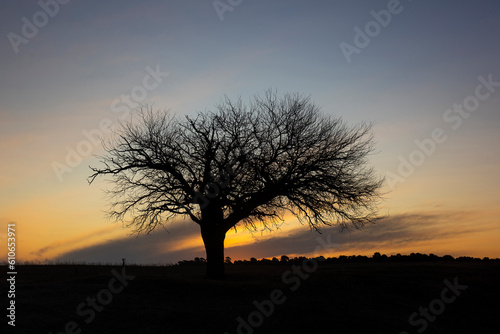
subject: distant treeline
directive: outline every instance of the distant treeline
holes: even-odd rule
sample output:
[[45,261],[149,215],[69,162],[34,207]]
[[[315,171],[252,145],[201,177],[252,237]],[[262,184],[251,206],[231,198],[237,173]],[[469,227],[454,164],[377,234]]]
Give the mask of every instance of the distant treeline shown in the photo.
[[[341,255],[338,257],[332,257],[326,258],[322,256],[314,258],[319,262],[326,263],[351,263],[374,262],[448,262],[452,261],[459,262],[500,262],[500,259],[490,259],[489,257],[477,258],[467,256],[463,256],[455,258],[450,255],[438,256],[434,254],[430,254],[412,253],[408,255],[395,254],[389,256],[375,252],[371,257],[360,255],[349,255],[351,256]],[[271,259],[265,258],[259,260],[253,257],[248,260],[238,260],[232,261],[231,257],[226,257],[225,263],[230,265],[249,264],[289,264],[300,264],[307,257],[297,257],[291,258],[283,254],[279,259],[275,257]],[[206,263],[206,259],[202,257],[197,257],[192,260],[183,260],[178,262],[177,265],[191,265],[204,264]]]
[[[488,257],[480,258],[476,258],[468,256],[463,256],[455,258],[450,255],[439,256],[432,254],[412,253],[408,255],[395,254],[389,256],[375,252],[372,257],[361,255],[341,255],[337,257],[332,257],[326,258],[322,256],[314,258],[321,263],[358,263],[381,262],[477,262],[500,262],[500,259],[496,258],[491,259]],[[73,266],[77,265],[88,266],[113,266],[117,265],[138,266],[164,266],[195,265],[206,264],[206,259],[202,257],[197,257],[192,260],[183,260],[176,263],[169,263],[145,264],[129,262],[125,263],[125,258],[120,262],[105,262],[65,261],[48,261],[50,260],[41,261],[37,260],[33,261],[18,261],[16,265],[68,265]],[[283,255],[279,258],[274,257],[270,259],[264,258],[259,260],[253,257],[248,260],[237,260],[233,261],[230,257],[226,257],[225,263],[229,265],[252,264],[301,264],[306,257],[291,257]],[[5,266],[9,264],[5,261],[0,261],[0,265]]]

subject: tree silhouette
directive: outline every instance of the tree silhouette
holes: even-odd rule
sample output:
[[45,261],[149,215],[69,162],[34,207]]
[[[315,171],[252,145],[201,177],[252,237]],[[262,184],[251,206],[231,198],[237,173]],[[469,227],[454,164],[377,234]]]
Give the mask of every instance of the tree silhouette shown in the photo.
[[260,223],[263,228],[271,229],[281,222],[288,211],[317,231],[324,225],[338,224],[344,228],[350,226],[359,227],[376,219],[376,204],[382,182],[367,165],[367,157],[373,150],[372,126],[365,124],[349,127],[342,119],[323,115],[310,98],[297,94],[287,94],[281,97],[269,89],[263,96],[255,95],[246,106],[241,100],[233,101],[226,97],[213,111],[199,112],[196,117],[179,118],[167,111],[155,111],[146,106],[137,111],[135,119],[122,124],[113,139],[103,143],[106,152],[101,158],[102,168],[91,167],[93,174],[89,176],[89,184],[99,175],[109,175],[115,187],[108,191],[112,199],[110,217],[134,227],[136,232],[150,232],[175,217],[186,216],[199,225],[206,252],[208,278],[220,278],[224,277],[224,240],[227,231],[240,224],[255,230]]

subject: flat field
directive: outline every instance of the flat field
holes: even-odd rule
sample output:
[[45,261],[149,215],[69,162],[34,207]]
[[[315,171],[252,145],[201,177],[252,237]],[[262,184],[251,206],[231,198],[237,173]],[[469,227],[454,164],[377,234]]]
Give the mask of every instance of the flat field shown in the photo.
[[[211,281],[204,278],[204,266],[126,266],[58,265],[18,266],[16,286],[16,327],[8,326],[3,314],[3,333],[137,333],[334,333],[464,333],[499,333],[500,262],[449,262],[320,264],[316,269],[311,262],[307,267],[290,263],[227,265],[227,279],[223,281]],[[2,293],[2,307],[6,315],[6,294]],[[5,280],[2,280],[2,291],[6,290]]]

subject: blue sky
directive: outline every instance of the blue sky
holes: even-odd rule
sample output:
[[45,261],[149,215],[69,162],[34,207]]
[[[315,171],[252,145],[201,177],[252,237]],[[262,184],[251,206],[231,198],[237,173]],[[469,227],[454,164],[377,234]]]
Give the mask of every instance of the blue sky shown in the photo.
[[[500,248],[492,246],[500,240],[498,214],[500,153],[499,149],[500,95],[496,90],[455,131],[443,119],[444,112],[475,92],[480,76],[500,82],[500,4],[496,1],[401,1],[391,19],[349,63],[339,47],[342,42],[354,45],[355,27],[365,30],[366,24],[375,20],[370,11],[380,12],[397,3],[392,1],[243,1],[219,18],[212,1],[82,1],[72,0],[58,9],[26,44],[19,44],[17,54],[8,38],[10,32],[22,36],[23,17],[30,21],[42,10],[37,1],[12,2],[2,1],[0,7],[0,30],[2,37],[0,52],[0,152],[3,164],[0,179],[0,224],[16,221],[31,244],[22,256],[32,260],[38,250],[52,247],[53,251],[44,253],[50,259],[68,252],[126,238],[127,231],[104,220],[102,211],[108,207],[100,191],[108,186],[104,182],[89,188],[85,179],[101,148],[95,144],[70,171],[59,178],[54,171],[54,162],[65,164],[69,150],[75,150],[87,140],[82,131],[94,131],[105,118],[116,124],[121,115],[112,111],[111,104],[143,83],[148,67],[169,73],[156,88],[149,91],[143,102],[184,115],[212,108],[226,93],[230,98],[247,97],[273,87],[280,92],[298,92],[308,95],[327,114],[339,115],[350,123],[373,121],[378,153],[371,158],[375,168],[381,175],[398,170],[400,156],[407,158],[416,149],[415,140],[429,139],[434,128],[444,128],[447,137],[415,172],[388,194],[381,211],[405,218],[406,226],[418,226],[418,221],[406,217],[444,215],[466,225],[482,226],[470,247],[459,248],[459,237],[444,251],[482,256],[500,256]],[[432,250],[432,244],[425,246],[407,244],[405,249]],[[80,240],[78,247],[67,240]],[[376,243],[367,252],[378,251]],[[382,246],[389,253],[393,246]]]

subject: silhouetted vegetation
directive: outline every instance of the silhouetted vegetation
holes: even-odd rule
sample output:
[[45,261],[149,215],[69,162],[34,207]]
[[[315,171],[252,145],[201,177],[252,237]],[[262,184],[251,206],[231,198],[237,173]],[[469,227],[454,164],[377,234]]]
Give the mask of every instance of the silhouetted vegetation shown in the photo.
[[212,111],[200,112],[194,118],[186,117],[183,121],[171,113],[144,107],[136,112],[137,119],[121,125],[112,140],[103,144],[105,150],[100,167],[91,167],[90,184],[99,176],[109,176],[115,187],[107,192],[112,200],[109,217],[135,228],[136,233],[149,233],[172,219],[184,217],[199,225],[206,252],[207,277],[224,278],[224,241],[227,232],[238,225],[255,230],[257,224],[271,230],[283,222],[285,213],[290,213],[314,230],[337,224],[343,228],[360,227],[377,219],[377,206],[383,181],[368,164],[368,157],[374,150],[372,127],[367,122],[349,127],[340,117],[326,116],[310,99],[299,94],[286,94],[281,97],[269,89],[264,96],[254,96],[247,105],[227,98]]
[[[358,263],[381,262],[393,263],[402,262],[496,262],[500,262],[500,258],[488,258],[490,257],[477,258],[469,256],[461,256],[456,258],[450,255],[438,256],[434,254],[430,254],[412,253],[408,255],[394,254],[389,256],[376,252],[373,256],[369,257],[364,255],[341,255],[337,257],[331,257],[327,258],[320,256],[315,258],[320,263],[324,263],[328,264],[335,263]],[[286,255],[282,255],[279,260],[275,256],[271,259],[263,258],[259,260],[253,257],[248,260],[233,260],[227,256],[224,264],[229,265],[254,264],[297,264],[302,262],[307,257],[295,257],[291,258]],[[115,266],[122,263],[118,261],[115,263],[107,262],[103,263],[99,262],[58,261],[54,262],[50,261],[19,261],[16,265],[25,266],[77,266],[81,267],[88,266]],[[150,264],[127,263],[127,267],[133,266],[146,267],[162,267],[192,265],[205,265],[207,260],[203,257],[196,257],[192,260],[181,260],[174,264],[168,264],[162,263],[154,264]],[[7,267],[7,261],[0,264]]]
[[[468,256],[462,256],[455,258],[450,255],[438,256],[434,254],[430,254],[412,253],[408,255],[394,254],[389,256],[376,252],[370,257],[362,255],[341,255],[337,257],[332,257],[326,258],[322,256],[314,258],[320,263],[328,264],[343,263],[367,263],[371,262],[376,263],[385,262],[389,263],[406,262],[500,262],[499,258],[491,259],[488,257],[480,258],[476,258]],[[282,255],[279,260],[275,256],[271,259],[263,258],[259,260],[253,257],[249,260],[244,260],[226,261],[226,265],[259,264],[301,264],[307,257],[298,257],[290,258],[286,255]],[[204,258],[196,258],[193,260],[183,260],[178,262],[177,265],[197,265],[206,263]]]

